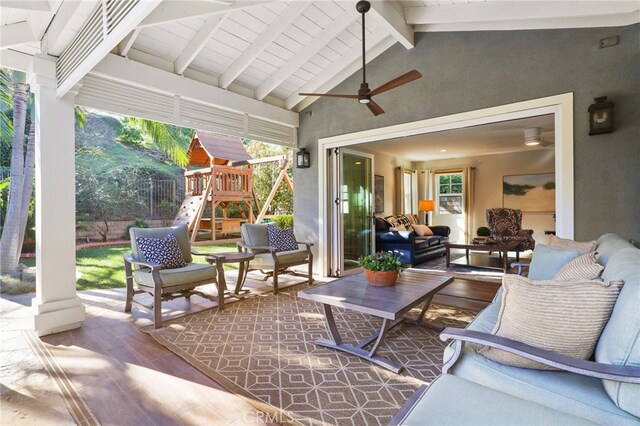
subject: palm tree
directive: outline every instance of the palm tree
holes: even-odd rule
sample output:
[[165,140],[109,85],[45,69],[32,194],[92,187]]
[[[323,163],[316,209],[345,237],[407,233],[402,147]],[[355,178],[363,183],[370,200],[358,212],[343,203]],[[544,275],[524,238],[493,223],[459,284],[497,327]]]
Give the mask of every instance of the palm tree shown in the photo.
[[[0,251],[2,255],[0,262],[0,274],[10,274],[16,271],[25,236],[34,186],[35,166],[35,126],[31,121],[27,135],[26,156],[24,143],[27,118],[30,113],[30,93],[29,88],[25,81],[26,75],[21,72],[2,69],[0,73],[0,84],[2,91],[0,98],[0,138],[3,142],[11,140],[11,158],[9,190],[5,221],[2,227],[2,235],[0,239]],[[76,120],[80,126],[84,126],[86,113],[80,108],[76,108]],[[9,119],[7,113],[12,109],[13,120]]]
[[[11,158],[9,194],[5,221],[0,239],[0,251],[2,255],[0,259],[0,274],[7,274],[14,273],[18,264],[19,254],[22,245],[21,236],[25,234],[19,229],[22,223],[21,216],[25,191],[30,190],[26,197],[30,199],[33,181],[33,173],[27,173],[27,178],[32,177],[25,188],[25,169],[24,144],[26,120],[28,111],[29,87],[25,82],[26,76],[23,72],[13,71],[11,85],[7,84],[6,78],[2,77],[2,100],[5,101],[10,98],[12,92],[13,107],[12,138],[12,153]],[[6,117],[5,112],[7,108],[2,107],[2,115]],[[32,164],[32,158],[29,158],[27,165]],[[32,147],[28,147],[26,151],[31,152]]]

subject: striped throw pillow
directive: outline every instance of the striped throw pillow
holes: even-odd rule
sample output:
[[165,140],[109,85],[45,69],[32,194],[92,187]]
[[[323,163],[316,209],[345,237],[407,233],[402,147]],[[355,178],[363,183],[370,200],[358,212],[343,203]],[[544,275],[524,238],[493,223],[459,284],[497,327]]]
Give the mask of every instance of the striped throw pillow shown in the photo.
[[568,249],[577,250],[579,254],[583,254],[595,251],[597,247],[597,241],[582,242],[578,242],[570,239],[564,239],[556,236],[552,236],[549,245],[551,247],[564,249]]
[[[493,331],[494,335],[515,340],[537,347],[579,359],[587,359],[591,356],[602,330],[607,323],[624,282],[620,281],[603,282],[586,280],[576,281],[532,281],[521,276],[508,274],[503,277],[503,291],[499,316]],[[505,351],[487,346],[480,349],[478,353],[493,361],[512,366],[545,370],[556,369]]]
[[553,278],[553,280],[560,281],[566,281],[580,279],[592,280],[593,279],[598,278],[604,269],[604,267],[596,262],[596,252],[589,252],[575,258],[560,269]]

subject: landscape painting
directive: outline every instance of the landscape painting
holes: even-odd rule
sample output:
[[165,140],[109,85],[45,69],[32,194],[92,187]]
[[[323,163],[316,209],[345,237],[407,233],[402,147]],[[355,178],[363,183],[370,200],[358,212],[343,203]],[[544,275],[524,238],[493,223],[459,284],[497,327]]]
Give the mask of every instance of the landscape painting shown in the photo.
[[375,213],[379,213],[384,212],[384,176],[375,175],[375,187],[374,191],[375,199],[375,210],[374,208]]
[[524,212],[555,212],[555,173],[545,173],[543,174],[517,175],[507,176],[503,176],[503,206],[506,208],[520,209]]

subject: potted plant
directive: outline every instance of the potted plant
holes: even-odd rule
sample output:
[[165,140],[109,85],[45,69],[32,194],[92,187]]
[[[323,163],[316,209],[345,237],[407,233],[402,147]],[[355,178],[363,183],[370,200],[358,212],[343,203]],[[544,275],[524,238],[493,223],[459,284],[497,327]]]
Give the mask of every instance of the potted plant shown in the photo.
[[476,239],[480,242],[482,242],[490,240],[490,238],[491,232],[489,228],[484,226],[480,226],[482,227],[477,228],[476,235],[477,233],[477,237]]
[[359,264],[364,270],[364,275],[369,284],[373,286],[390,286],[395,285],[399,272],[404,271],[404,266],[398,254],[392,251],[382,251],[359,258]]

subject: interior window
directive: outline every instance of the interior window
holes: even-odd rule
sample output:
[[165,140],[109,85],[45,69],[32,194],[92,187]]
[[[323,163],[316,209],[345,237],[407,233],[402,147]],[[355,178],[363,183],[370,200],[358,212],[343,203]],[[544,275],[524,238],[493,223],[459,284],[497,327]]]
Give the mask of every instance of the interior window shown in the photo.
[[438,174],[437,197],[438,207],[437,205],[438,214],[463,214],[463,192],[462,173],[449,173],[447,174]]

